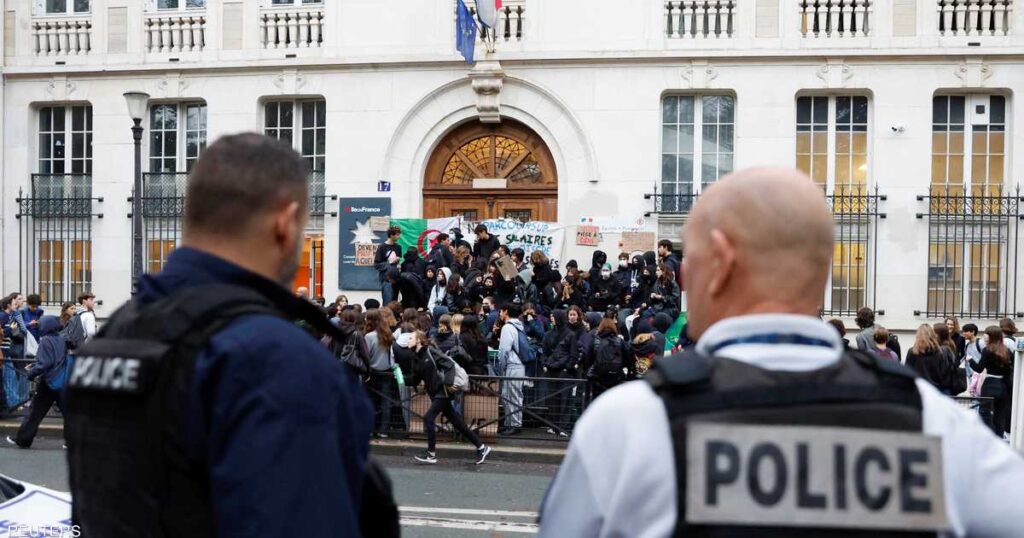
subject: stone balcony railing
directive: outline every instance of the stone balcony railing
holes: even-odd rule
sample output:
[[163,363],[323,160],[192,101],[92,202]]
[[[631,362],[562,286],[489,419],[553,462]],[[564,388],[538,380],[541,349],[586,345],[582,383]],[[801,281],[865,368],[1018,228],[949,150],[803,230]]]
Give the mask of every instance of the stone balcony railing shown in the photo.
[[[496,40],[502,40],[506,42],[517,41],[522,41],[524,36],[526,19],[526,13],[525,0],[503,0],[503,9],[501,9],[496,27],[492,29]],[[475,6],[469,4],[469,10],[474,19],[476,18],[476,11]],[[457,11],[453,8],[453,16],[457,21]],[[456,6],[455,1],[452,6]]]
[[91,33],[92,25],[90,17],[52,18],[33,19],[31,24],[35,56],[81,55],[88,54],[91,49]]
[[264,8],[260,13],[260,32],[262,47],[266,49],[283,49],[318,48],[322,46],[324,35],[324,12],[322,4],[308,6],[281,8],[276,7]]
[[872,4],[872,0],[799,0],[798,4],[800,20],[800,28],[802,36],[806,38],[837,38],[866,37],[870,35]]
[[145,42],[147,52],[154,53],[197,52],[203,50],[206,42],[206,17],[204,12],[190,12],[183,14],[156,14],[148,15],[144,23],[146,37]]
[[944,36],[1003,36],[1009,34],[1013,17],[1013,0],[936,0],[936,5],[938,12],[938,29],[940,34]]
[[711,39],[732,37],[736,31],[737,5],[737,0],[685,0],[665,2],[666,28],[666,36],[670,38],[693,39]]

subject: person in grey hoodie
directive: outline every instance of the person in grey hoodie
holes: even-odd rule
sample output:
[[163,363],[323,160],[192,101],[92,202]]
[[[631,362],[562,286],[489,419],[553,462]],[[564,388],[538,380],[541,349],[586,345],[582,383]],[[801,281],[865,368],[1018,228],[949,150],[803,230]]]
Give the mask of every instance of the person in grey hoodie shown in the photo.
[[53,404],[56,404],[63,413],[63,385],[66,375],[65,368],[68,358],[66,346],[60,333],[62,328],[59,317],[54,316],[45,316],[40,319],[39,328],[40,340],[35,362],[33,362],[28,371],[28,379],[41,378],[31,404],[30,413],[26,416],[13,440],[9,435],[6,439],[8,443],[23,448],[30,448],[38,430],[39,425]]
[[[513,303],[507,303],[501,307],[500,319],[503,323],[500,335],[498,361],[500,375],[511,378],[520,378],[525,377],[525,369],[519,345],[519,333],[525,332],[525,328],[519,318],[522,313],[520,305]],[[523,393],[523,380],[507,380],[502,383],[501,395],[506,409],[505,427],[498,433],[504,435],[516,435],[521,433],[522,423]]]
[[375,405],[375,425],[378,438],[386,438],[391,428],[390,422],[393,398],[397,393],[394,387],[395,379],[392,371],[395,364],[392,346],[394,342],[394,336],[385,318],[381,315],[379,310],[371,310],[365,314],[365,339],[367,350],[369,354],[371,375],[370,382],[370,395]]

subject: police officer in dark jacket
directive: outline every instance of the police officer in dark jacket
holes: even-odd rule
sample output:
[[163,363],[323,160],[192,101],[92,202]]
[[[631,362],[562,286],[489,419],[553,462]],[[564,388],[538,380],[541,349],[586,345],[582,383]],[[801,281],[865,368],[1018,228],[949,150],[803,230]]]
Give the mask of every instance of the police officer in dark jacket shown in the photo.
[[729,176],[708,187],[694,206],[684,230],[689,334],[699,341],[694,353],[656,359],[642,382],[624,383],[595,400],[577,423],[563,463],[541,506],[539,537],[650,536],[866,537],[955,536],[1020,537],[1020,517],[1004,503],[1024,496],[1024,459],[989,431],[978,418],[894,361],[844,349],[837,332],[817,317],[833,254],[834,221],[819,187],[801,172],[779,169],[753,169]]
[[95,338],[79,350],[68,383],[66,426],[73,524],[80,525],[83,536],[111,538],[150,537],[357,536],[362,533],[359,517],[372,419],[370,405],[354,374],[292,321],[300,319],[326,334],[341,335],[311,303],[297,299],[285,288],[297,270],[308,213],[307,171],[300,157],[286,144],[253,133],[226,137],[207,148],[191,172],[187,188],[182,246],[171,254],[162,273],[140,277],[136,298],[116,312]]

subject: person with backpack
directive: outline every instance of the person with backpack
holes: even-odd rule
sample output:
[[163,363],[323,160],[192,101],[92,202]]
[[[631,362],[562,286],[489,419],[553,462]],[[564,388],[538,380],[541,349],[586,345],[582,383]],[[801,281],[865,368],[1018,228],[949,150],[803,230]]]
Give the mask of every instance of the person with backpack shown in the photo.
[[1001,329],[997,326],[992,326],[987,328],[985,332],[988,342],[982,353],[982,357],[980,361],[969,360],[969,367],[978,374],[985,373],[984,380],[979,391],[981,397],[992,398],[992,407],[982,407],[981,414],[983,419],[1000,439],[1009,431],[1010,421],[1010,377],[1012,373],[1012,351],[1005,345]]
[[358,315],[352,308],[341,312],[338,317],[338,327],[343,337],[336,339],[329,336],[324,337],[323,342],[340,361],[350,367],[364,383],[369,382],[371,373],[370,362],[370,353],[363,334],[358,325]]
[[61,326],[59,318],[55,316],[42,316],[39,325],[40,339],[36,359],[28,370],[28,380],[42,378],[37,384],[29,414],[23,420],[13,440],[9,435],[6,439],[8,443],[26,449],[30,448],[37,433],[39,425],[52,406],[56,404],[63,414],[65,409],[64,400],[64,388],[70,365],[68,351],[60,333]]
[[79,349],[67,385],[65,424],[72,521],[84,536],[106,537],[379,536],[383,525],[397,525],[397,519],[362,518],[362,511],[381,508],[374,464],[368,454],[373,411],[358,379],[315,339],[297,325],[300,320],[324,335],[343,337],[316,305],[299,299],[286,287],[296,275],[309,215],[308,170],[302,158],[286,143],[248,132],[224,137],[207,147],[190,171],[185,198],[182,241],[159,273],[140,275],[137,293],[108,319],[99,332]]
[[97,332],[97,325],[95,311],[96,296],[90,292],[85,292],[78,297],[78,306],[76,309],[76,315],[79,319],[81,327],[84,332],[84,339],[83,344],[95,336]]
[[616,386],[624,380],[628,372],[627,358],[631,355],[627,344],[619,334],[616,320],[603,318],[598,326],[592,342],[588,348],[583,350],[584,356],[583,362],[587,372],[587,377],[590,382],[592,397],[595,399],[606,391]]
[[[456,411],[452,403],[453,397],[460,391],[468,388],[468,378],[465,373],[452,358],[442,353],[423,331],[415,331],[412,341],[416,356],[413,372],[412,386],[416,387],[422,382],[427,395],[431,398],[431,404],[424,416],[424,430],[427,436],[427,449],[413,458],[418,462],[428,464],[436,464],[438,460],[436,454],[436,418],[442,414],[454,428],[458,432],[470,441],[477,449],[477,465],[483,464],[492,449],[483,443],[477,434],[466,425],[463,416]],[[467,383],[461,387],[455,384],[461,382]]]
[[498,375],[509,379],[503,380],[501,387],[501,399],[505,409],[504,427],[498,431],[500,435],[517,435],[521,433],[522,424],[523,392],[524,381],[520,378],[525,377],[525,364],[535,359],[523,324],[520,318],[522,310],[519,304],[507,303],[501,307],[500,314],[501,328],[498,349]]
[[454,255],[451,248],[451,240],[448,234],[441,233],[436,236],[434,244],[427,257],[427,263],[433,265],[438,269],[445,268],[451,268],[455,262]]

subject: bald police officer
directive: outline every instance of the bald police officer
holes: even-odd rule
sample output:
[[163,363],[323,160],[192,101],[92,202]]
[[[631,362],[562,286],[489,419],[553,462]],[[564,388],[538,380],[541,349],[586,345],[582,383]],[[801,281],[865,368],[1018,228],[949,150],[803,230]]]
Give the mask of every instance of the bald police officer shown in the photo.
[[731,175],[708,189],[696,204],[684,232],[690,336],[700,339],[696,351],[659,362],[646,381],[623,384],[595,401],[579,421],[565,460],[541,508],[541,536],[736,536],[1024,536],[1024,523],[1006,501],[1024,497],[1024,460],[988,430],[979,419],[900,366],[855,352],[845,353],[836,332],[816,318],[833,253],[833,223],[820,189],[801,173],[784,169],[754,169]]

